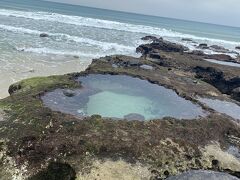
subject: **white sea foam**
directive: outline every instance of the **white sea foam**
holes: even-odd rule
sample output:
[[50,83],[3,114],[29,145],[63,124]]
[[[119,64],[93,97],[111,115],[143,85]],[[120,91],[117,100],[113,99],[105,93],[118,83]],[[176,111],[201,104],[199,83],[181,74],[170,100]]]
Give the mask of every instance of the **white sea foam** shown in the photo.
[[9,25],[0,24],[0,29],[6,30],[9,31],[16,33],[20,33],[33,34],[38,35],[42,33],[43,32],[37,31],[39,30],[34,30],[28,29],[21,27],[7,26]]
[[67,56],[75,56],[84,57],[97,58],[102,56],[106,56],[104,54],[96,53],[93,54],[89,53],[84,53],[77,51],[65,51],[53,49],[44,47],[45,48],[31,48],[17,47],[19,48],[15,48],[19,51],[27,52],[31,53],[46,54],[58,55]]
[[[86,53],[78,51],[76,51],[58,50],[44,47],[42,48],[34,48],[30,47],[30,48],[21,47],[17,47],[16,50],[19,51],[28,53],[32,53],[43,54],[50,55],[67,56],[65,57],[70,56],[75,57],[73,56],[79,57],[96,58],[102,57],[106,56],[106,54],[102,53],[96,53],[98,52],[90,53]],[[114,52],[110,52],[112,53],[108,53],[107,55],[113,55],[117,53]],[[137,55],[133,53],[133,57],[135,55]]]
[[239,45],[239,42],[208,38],[195,36],[194,35],[186,34],[181,33],[166,29],[162,28],[148,26],[142,25],[137,25],[113,21],[90,18],[89,18],[78,16],[72,16],[55,13],[41,12],[21,11],[2,9],[0,9],[0,15],[5,16],[11,16],[20,18],[24,18],[38,20],[42,20],[46,21],[63,23],[68,24],[91,27],[107,29],[114,30],[131,32],[135,33],[139,33],[156,35],[165,37],[182,38],[191,38],[195,40],[204,41],[206,41],[212,43],[226,44],[234,46]]
[[49,36],[54,37],[55,37],[55,40],[59,40],[57,37],[60,37],[60,41],[64,39],[72,41],[79,43],[83,43],[96,46],[101,47],[103,51],[113,50],[122,52],[126,51],[125,52],[135,51],[135,47],[127,46],[121,44],[106,42],[99,41],[87,38],[77,37],[79,36],[73,36],[66,34],[58,33],[42,32],[37,30],[33,30],[21,27],[17,27],[0,24],[0,29],[6,30],[9,31],[16,33],[20,33],[38,35],[38,36],[42,33],[47,33]]

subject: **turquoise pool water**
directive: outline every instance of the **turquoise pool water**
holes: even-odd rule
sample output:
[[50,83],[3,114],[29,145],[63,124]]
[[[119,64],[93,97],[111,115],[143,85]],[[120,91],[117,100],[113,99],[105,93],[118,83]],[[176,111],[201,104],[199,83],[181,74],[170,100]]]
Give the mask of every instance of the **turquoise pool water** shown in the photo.
[[48,93],[42,97],[44,104],[54,110],[79,116],[89,116],[97,114],[103,117],[109,117],[118,119],[139,120],[147,120],[166,117],[172,117],[180,119],[190,119],[205,115],[205,114],[201,107],[177,95],[174,91],[158,85],[150,83],[147,81],[123,75],[87,75],[89,76],[79,78],[78,81],[82,83],[83,88],[71,91],[68,90],[58,89],[52,92]]

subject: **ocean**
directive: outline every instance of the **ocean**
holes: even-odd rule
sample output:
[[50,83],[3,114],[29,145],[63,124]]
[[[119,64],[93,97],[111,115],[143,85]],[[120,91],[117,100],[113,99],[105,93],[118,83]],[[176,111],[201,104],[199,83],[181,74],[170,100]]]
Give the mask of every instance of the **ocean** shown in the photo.
[[[186,45],[192,50],[196,48],[194,43],[182,41],[182,38],[189,38],[198,43],[206,43],[210,45],[221,45],[235,52],[235,47],[240,45],[240,28],[188,21],[160,17],[143,15],[100,9],[35,0],[0,0],[0,99],[8,95],[7,90],[9,85],[17,81],[27,78],[37,76],[43,76],[73,72],[78,72],[83,70],[90,64],[92,59],[107,55],[120,54],[135,56],[139,56],[135,51],[136,47],[145,42],[141,41],[141,37],[148,35],[163,37],[168,40]],[[38,37],[42,33],[47,33],[50,37],[44,38]],[[206,53],[213,53],[207,49]]]

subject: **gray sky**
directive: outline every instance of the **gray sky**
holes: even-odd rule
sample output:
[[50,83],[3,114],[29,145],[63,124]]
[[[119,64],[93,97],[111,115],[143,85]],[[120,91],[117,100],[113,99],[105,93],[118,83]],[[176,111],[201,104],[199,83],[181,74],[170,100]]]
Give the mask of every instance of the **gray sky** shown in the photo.
[[83,5],[86,6],[123,11],[132,12],[143,14],[153,15],[183,19],[190,20],[220,24],[228,25],[233,26],[240,26],[240,0],[49,0],[52,1],[66,3]]

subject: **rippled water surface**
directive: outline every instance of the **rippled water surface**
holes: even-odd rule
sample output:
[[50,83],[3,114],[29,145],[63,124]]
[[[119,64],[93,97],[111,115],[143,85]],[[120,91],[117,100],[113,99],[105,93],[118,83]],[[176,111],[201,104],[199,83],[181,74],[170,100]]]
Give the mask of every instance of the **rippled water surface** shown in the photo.
[[167,180],[239,180],[239,178],[230,175],[226,173],[215,172],[213,171],[195,170],[191,170],[193,171],[186,172],[180,175],[173,177],[167,178]]
[[221,113],[227,114],[228,115],[236,119],[240,120],[240,107],[239,105],[232,102],[217,100],[219,99],[211,99],[203,98],[199,98],[199,102],[200,100],[203,104],[204,103],[211,108]]

